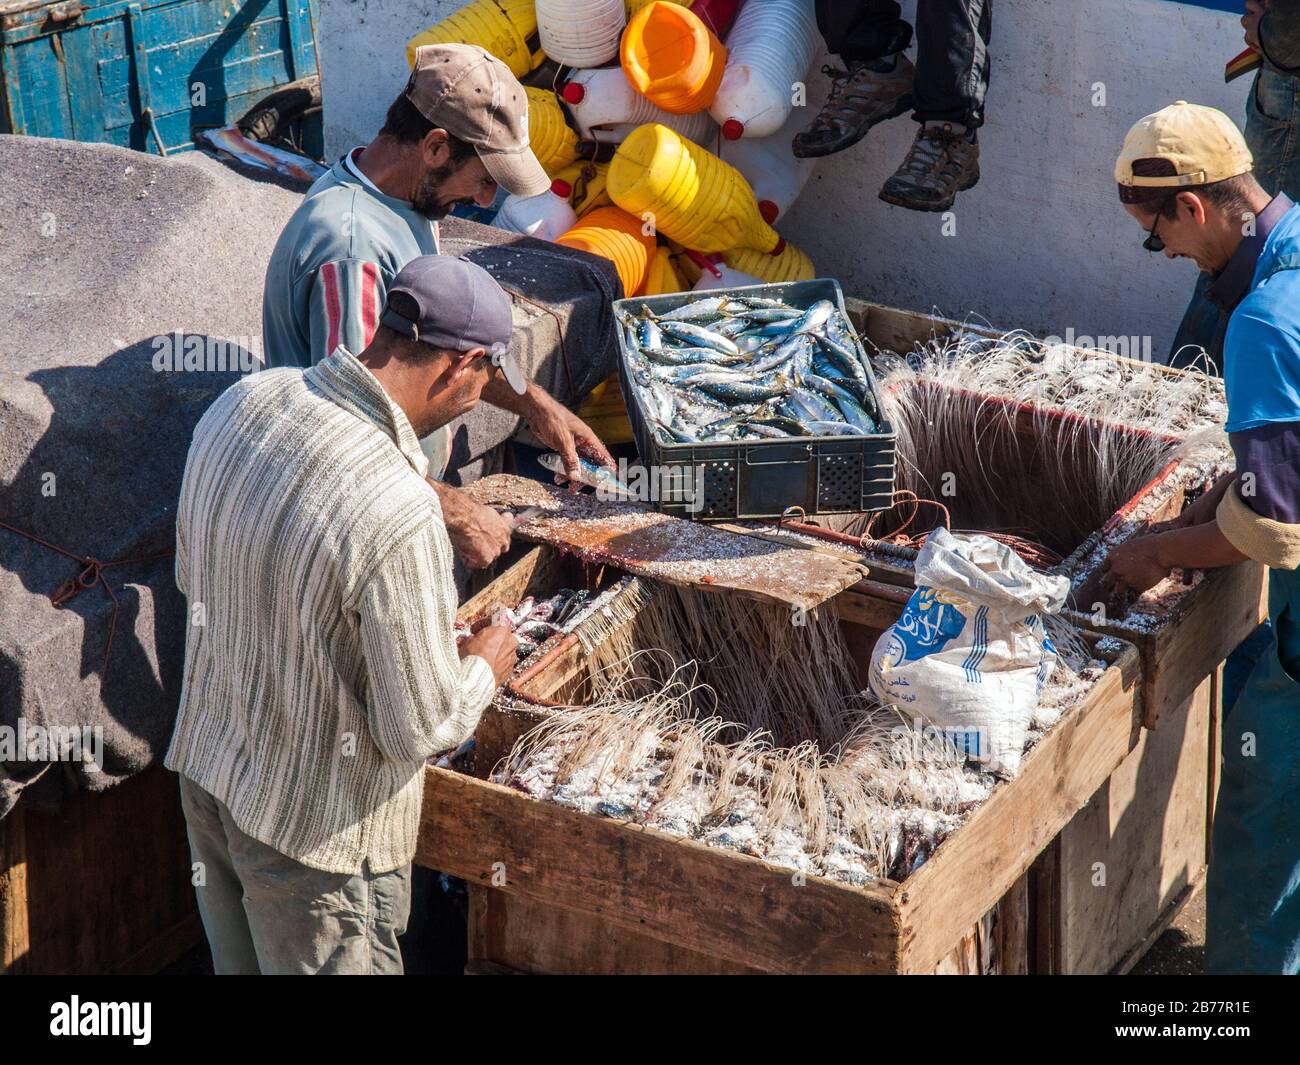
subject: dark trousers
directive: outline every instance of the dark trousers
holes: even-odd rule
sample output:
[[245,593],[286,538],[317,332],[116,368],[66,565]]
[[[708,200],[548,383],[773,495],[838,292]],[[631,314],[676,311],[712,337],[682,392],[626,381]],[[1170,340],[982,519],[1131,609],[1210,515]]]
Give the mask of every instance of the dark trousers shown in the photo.
[[[984,122],[984,103],[989,81],[988,43],[991,31],[991,0],[917,0],[916,34],[917,48],[914,118],[918,121],[948,121],[976,128]],[[817,21],[829,51],[847,61],[874,60],[906,49],[911,42],[913,29],[901,16],[901,8],[895,0],[816,0]]]

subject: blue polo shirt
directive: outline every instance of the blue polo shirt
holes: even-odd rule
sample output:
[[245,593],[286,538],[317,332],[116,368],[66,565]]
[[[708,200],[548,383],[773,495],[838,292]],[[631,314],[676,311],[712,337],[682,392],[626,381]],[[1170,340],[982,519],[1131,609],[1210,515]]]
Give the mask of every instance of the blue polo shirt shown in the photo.
[[1272,226],[1258,252],[1249,290],[1229,318],[1224,344],[1224,378],[1228,407],[1227,430],[1236,456],[1238,472],[1255,474],[1256,495],[1243,500],[1262,516],[1291,524],[1300,523],[1300,205],[1292,205]]

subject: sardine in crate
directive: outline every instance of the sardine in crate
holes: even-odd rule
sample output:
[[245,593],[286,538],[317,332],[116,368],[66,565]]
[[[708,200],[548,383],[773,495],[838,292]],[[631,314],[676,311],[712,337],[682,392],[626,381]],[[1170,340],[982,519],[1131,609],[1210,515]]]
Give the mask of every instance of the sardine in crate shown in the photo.
[[[808,515],[886,510],[891,504],[894,490],[895,433],[883,416],[880,392],[859,340],[854,339],[881,419],[879,433],[856,436],[816,436],[775,439],[664,444],[655,434],[629,371],[627,343],[621,326],[616,321],[620,349],[619,378],[641,460],[655,471],[656,483],[668,486],[653,501],[662,512],[700,520],[729,520],[779,517],[792,506]],[[615,302],[615,309],[636,316],[645,308],[661,314],[698,299],[725,296],[754,296],[780,300],[803,310],[821,300],[830,300],[847,317],[842,289],[834,279],[815,280],[630,298]]]
[[[741,973],[1012,973],[1052,969],[1038,956],[1037,939],[1058,914],[1030,869],[1140,743],[1139,659],[1132,645],[1089,635],[1089,645],[1108,666],[1029,751],[1015,780],[1003,782],[903,881],[881,879],[857,886],[768,864],[756,857],[641,825],[539,800],[487,778],[521,734],[546,719],[554,703],[584,700],[593,667],[580,641],[562,641],[512,680],[514,705],[488,709],[477,731],[477,750],[465,764],[427,767],[417,863],[466,879],[471,889],[469,952],[473,971]],[[868,581],[842,593],[820,608],[832,611],[864,669],[877,637],[900,616],[906,591]],[[579,579],[570,562],[551,546],[533,549],[466,608],[472,614],[494,599],[507,602]],[[1133,901],[1118,889],[1091,897],[1095,923],[1114,925]],[[1143,817],[1159,820],[1154,795]]]

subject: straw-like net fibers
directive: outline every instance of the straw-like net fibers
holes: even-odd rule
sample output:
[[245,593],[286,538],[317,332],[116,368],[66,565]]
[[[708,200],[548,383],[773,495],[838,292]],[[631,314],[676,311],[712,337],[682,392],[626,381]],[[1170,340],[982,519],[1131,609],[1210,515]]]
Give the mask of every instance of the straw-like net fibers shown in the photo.
[[[1225,407],[1222,382],[1201,374],[1171,375],[1158,367],[1060,347],[1050,348],[1024,333],[1010,333],[994,341],[969,334],[934,342],[906,357],[884,354],[877,357],[886,412],[898,435],[897,487],[943,503],[951,513],[951,528],[1012,534],[1043,545],[1064,558],[1176,458],[1198,459],[1226,454],[1226,440],[1220,428]],[[872,525],[872,535],[886,537],[902,522],[907,508],[882,514]],[[937,513],[929,512],[925,526],[907,530],[914,534],[936,524]],[[861,534],[867,521],[864,517],[850,531]]]

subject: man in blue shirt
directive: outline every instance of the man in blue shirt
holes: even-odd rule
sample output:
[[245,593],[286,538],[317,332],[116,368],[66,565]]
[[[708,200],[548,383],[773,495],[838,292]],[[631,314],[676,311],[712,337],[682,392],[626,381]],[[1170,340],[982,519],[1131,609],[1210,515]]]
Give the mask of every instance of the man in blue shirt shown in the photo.
[[1121,202],[1147,235],[1144,245],[1171,258],[1188,257],[1210,275],[1225,305],[1233,307],[1223,345],[1223,370],[1228,406],[1227,430],[1236,466],[1177,519],[1113,549],[1106,563],[1108,579],[1115,588],[1141,593],[1178,568],[1207,569],[1253,559],[1269,566],[1270,641],[1223,721],[1223,765],[1216,807],[1207,888],[1207,967],[1212,973],[1300,973],[1300,256],[1300,210],[1283,193],[1271,198],[1253,177],[1251,155],[1239,131],[1222,112],[1180,101],[1140,120],[1129,132],[1115,170]]

